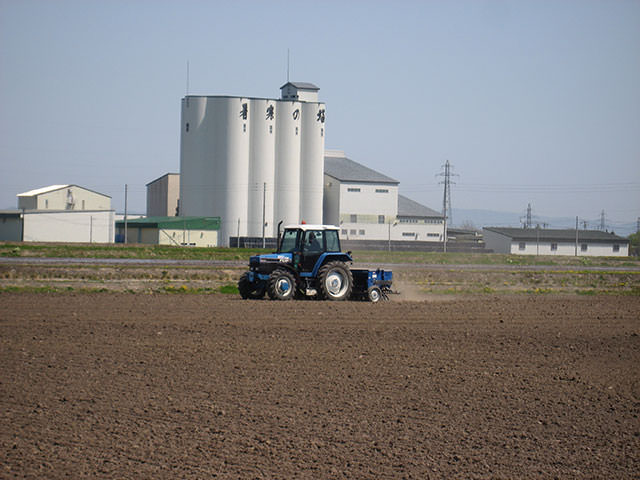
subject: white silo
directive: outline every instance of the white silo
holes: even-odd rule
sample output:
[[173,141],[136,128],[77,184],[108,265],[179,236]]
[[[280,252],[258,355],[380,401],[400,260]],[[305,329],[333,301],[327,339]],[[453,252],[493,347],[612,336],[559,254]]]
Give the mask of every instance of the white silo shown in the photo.
[[224,197],[219,202],[224,205],[219,214],[214,214],[221,216],[221,226],[220,235],[223,240],[223,245],[228,245],[228,236],[247,236],[249,149],[250,128],[249,117],[249,100],[244,98],[228,98],[221,99],[225,106],[220,119],[221,125],[217,132],[222,133],[219,143],[218,156],[213,160],[223,166],[222,171],[223,186],[220,190]]
[[300,154],[301,136],[300,132],[301,122],[301,103],[296,101],[277,101],[276,131],[275,174],[275,202],[274,222],[276,226],[281,220],[284,225],[300,222]]
[[321,224],[323,217],[323,189],[324,163],[325,105],[321,103],[306,103],[302,104],[301,134],[301,154],[300,159],[301,163],[300,182],[300,219],[310,224]]
[[265,237],[274,237],[274,232],[273,220],[274,204],[275,146],[276,133],[275,128],[275,119],[278,113],[276,107],[277,101],[266,99],[252,99],[250,111],[250,137],[248,201],[248,237],[262,237],[263,212],[266,223],[265,232]]
[[249,121],[249,99],[234,97],[187,97],[183,103],[183,128],[181,152],[181,194],[180,216],[219,216],[221,220],[219,243],[223,246],[229,245],[229,236],[246,236],[247,230],[249,147],[250,126]]
[[214,147],[213,136],[207,133],[212,131],[213,125],[207,97],[187,97],[182,100],[181,143],[180,166],[180,197],[179,214],[183,216],[191,216],[212,215],[211,210],[213,191],[211,187],[214,180],[211,162],[212,152]]

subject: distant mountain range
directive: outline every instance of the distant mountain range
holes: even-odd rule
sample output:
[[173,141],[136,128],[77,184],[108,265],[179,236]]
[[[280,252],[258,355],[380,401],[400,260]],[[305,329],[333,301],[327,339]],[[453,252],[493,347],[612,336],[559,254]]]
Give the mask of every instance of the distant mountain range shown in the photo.
[[[459,209],[453,208],[452,224],[456,227],[465,227],[473,225],[476,229],[480,229],[491,226],[496,227],[520,227],[526,219],[521,213],[505,212],[477,209]],[[532,226],[540,225],[545,228],[575,228],[575,217],[546,217],[535,215],[532,220]],[[619,223],[612,224],[605,219],[607,231],[612,231],[618,235],[624,237],[636,232],[637,226],[637,222]],[[591,222],[587,224],[587,229],[594,230],[598,229],[600,225]],[[584,224],[580,221],[579,228],[584,230]]]

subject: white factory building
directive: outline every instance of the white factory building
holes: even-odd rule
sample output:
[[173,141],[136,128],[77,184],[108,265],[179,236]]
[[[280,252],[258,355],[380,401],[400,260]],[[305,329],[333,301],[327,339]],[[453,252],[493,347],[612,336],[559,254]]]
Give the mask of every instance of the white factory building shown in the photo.
[[519,228],[493,227],[484,227],[483,232],[486,247],[497,253],[502,253],[522,255],[552,255],[575,256],[629,256],[629,240],[608,232],[593,230],[559,229]]
[[223,96],[186,96],[182,101],[180,166],[180,216],[213,216],[221,218],[220,246],[229,246],[229,237],[261,237],[263,233],[267,237],[275,237],[278,223],[289,224],[304,221],[311,223],[322,223],[324,138],[325,132],[325,104],[318,101],[318,87],[309,83],[289,82],[281,87],[281,99]]
[[398,181],[350,159],[342,151],[329,150],[325,151],[324,173],[324,223],[341,227],[341,238],[349,240],[423,241],[428,242],[443,242],[444,219],[441,214],[399,194],[399,185]]
[[0,240],[7,241],[48,242],[61,242],[112,243],[114,239],[115,212],[111,209],[111,197],[76,185],[53,185],[18,194],[18,209],[0,211]]

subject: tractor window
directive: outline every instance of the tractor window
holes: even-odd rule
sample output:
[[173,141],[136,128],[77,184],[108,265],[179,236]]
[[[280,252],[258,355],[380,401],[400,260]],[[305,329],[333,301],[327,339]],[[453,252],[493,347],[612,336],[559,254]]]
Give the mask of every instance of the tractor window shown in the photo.
[[320,230],[318,231],[307,231],[304,238],[304,243],[302,249],[304,253],[318,253],[323,251],[323,247],[324,243],[323,236],[324,232]]
[[284,253],[292,252],[296,249],[297,241],[298,230],[285,230],[282,239],[279,252]]
[[340,247],[338,235],[338,230],[327,230],[323,233],[325,233],[326,245],[326,252],[340,252]]

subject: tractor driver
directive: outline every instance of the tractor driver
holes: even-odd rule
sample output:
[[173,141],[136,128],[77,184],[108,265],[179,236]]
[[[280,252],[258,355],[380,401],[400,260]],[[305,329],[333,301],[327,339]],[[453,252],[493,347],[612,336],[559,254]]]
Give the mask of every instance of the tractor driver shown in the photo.
[[315,234],[314,232],[310,232],[308,238],[308,244],[306,250],[309,252],[317,252],[321,251],[321,246],[317,239]]

